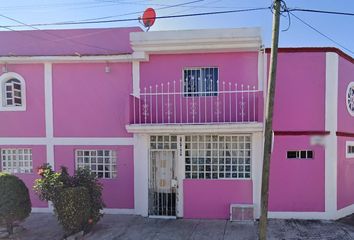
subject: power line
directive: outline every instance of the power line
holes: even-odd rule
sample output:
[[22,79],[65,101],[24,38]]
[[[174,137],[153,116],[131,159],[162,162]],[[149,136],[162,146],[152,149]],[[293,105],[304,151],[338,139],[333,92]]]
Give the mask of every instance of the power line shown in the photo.
[[292,13],[290,9],[289,13],[298,20],[308,27],[322,36],[326,38],[332,42],[346,50],[351,53],[354,54],[354,51],[351,50],[340,43],[327,35],[323,33],[305,21],[301,19],[301,18],[297,16],[293,13]]
[[323,10],[309,9],[293,8],[288,10],[291,12],[296,12],[294,11],[301,12],[308,12],[315,13],[330,14],[337,15],[350,16],[354,16],[354,13],[344,12],[328,11]]
[[[207,12],[195,13],[187,14],[175,15],[157,16],[156,19],[166,19],[175,18],[190,17],[199,16],[216,15],[221,14],[236,13],[245,12],[258,11],[263,10],[270,9],[270,7],[261,7],[257,8],[239,9],[238,10],[218,11]],[[26,24],[25,26],[31,27],[46,26],[58,26],[69,25],[90,24],[95,24],[108,23],[121,22],[136,21],[139,19],[137,18],[128,18],[126,19],[118,19],[108,20],[88,21],[62,22],[48,23]],[[23,27],[23,24],[19,25],[15,25],[1,26],[0,27]]]

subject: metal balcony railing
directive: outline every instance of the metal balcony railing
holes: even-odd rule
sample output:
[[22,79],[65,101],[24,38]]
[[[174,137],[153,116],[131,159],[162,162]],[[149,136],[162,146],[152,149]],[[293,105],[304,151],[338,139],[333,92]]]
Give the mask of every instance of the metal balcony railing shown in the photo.
[[211,89],[204,91],[193,91],[193,89],[176,90],[176,82],[163,84],[143,88],[138,96],[132,96],[132,109],[131,124],[200,124],[223,123],[244,123],[257,122],[261,121],[262,114],[260,110],[263,103],[263,98],[262,91],[248,85],[247,86],[222,82],[219,86],[219,91],[214,91]]

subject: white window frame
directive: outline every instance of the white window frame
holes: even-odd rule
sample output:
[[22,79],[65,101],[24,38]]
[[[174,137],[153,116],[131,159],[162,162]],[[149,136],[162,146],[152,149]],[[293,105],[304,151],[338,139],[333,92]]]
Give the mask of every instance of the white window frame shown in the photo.
[[[222,135],[216,134],[206,135],[185,135],[185,179],[224,180],[250,180],[252,177],[252,136],[248,134]],[[221,155],[221,152],[226,153],[227,151],[231,154],[229,156]],[[199,158],[204,158],[204,163],[199,163]],[[204,166],[204,170],[200,171],[198,166]],[[193,158],[197,158],[198,163],[193,163]],[[207,141],[205,137],[211,137],[211,142]],[[210,148],[206,148],[206,144],[211,143]],[[200,141],[200,136],[204,136],[204,140]],[[217,140],[213,141],[213,136],[217,136]],[[193,165],[197,166],[197,170],[193,170]],[[188,165],[191,170],[186,170]],[[210,158],[210,164],[206,160]],[[210,166],[210,170],[207,170],[207,166]],[[192,177],[194,173],[198,177]],[[231,147],[227,149],[226,144]],[[214,177],[213,174],[217,174],[217,177]],[[189,162],[187,162],[187,158],[190,158]],[[200,173],[204,176],[200,178]],[[210,173],[210,178],[206,176]],[[221,137],[225,140],[220,141]],[[188,137],[190,137],[190,141],[188,141]],[[191,147],[187,147],[189,143]],[[217,163],[215,163],[215,159],[217,159]],[[205,147],[201,148],[202,144]],[[207,154],[210,150],[210,155]],[[200,153],[204,154],[201,157]],[[230,138],[230,141],[226,140]],[[197,147],[193,147],[194,144]],[[190,174],[188,178],[187,174]],[[189,156],[187,153],[189,151]],[[249,145],[249,147],[245,146]]]
[[[14,72],[9,72],[2,74],[0,77],[0,111],[25,111],[26,109],[26,87],[24,78],[20,75]],[[12,105],[11,106],[7,106],[6,99],[6,82],[11,79],[15,79],[19,81],[21,86],[21,104],[20,106],[16,106]]]
[[[217,96],[219,91],[219,77],[220,71],[219,67],[215,66],[210,66],[208,67],[204,66],[202,67],[187,67],[183,68],[182,73],[182,77],[183,81],[182,82],[182,86],[183,96],[186,97],[208,97]],[[212,91],[206,91],[206,89],[200,89],[200,86],[198,90],[193,92],[191,91],[185,91],[186,89],[186,80],[185,71],[198,71],[202,72],[203,69],[217,69],[217,79],[215,85],[216,85],[217,89],[212,89]],[[216,94],[214,95],[208,92],[216,92]],[[214,85],[214,84],[212,85],[213,87]]]
[[[80,168],[87,168],[92,172],[96,174],[97,178],[102,179],[113,179],[117,178],[118,173],[117,162],[117,152],[116,150],[108,149],[76,149],[75,152],[75,168],[76,170]],[[98,158],[102,156],[98,156],[98,151],[103,151],[102,159],[102,163],[98,163]],[[103,166],[102,170],[99,170],[98,168],[99,164]],[[109,166],[110,171],[105,170],[105,166]],[[107,164],[106,162],[106,158],[109,158],[110,160]],[[109,177],[105,177],[105,173],[109,173]],[[102,172],[102,177],[99,177],[99,172]],[[87,155],[85,155],[85,151],[86,152],[90,153]],[[107,156],[106,153],[108,150],[109,154]],[[95,158],[95,162],[91,161]],[[95,166],[96,169],[91,169]],[[88,161],[86,164],[86,157]],[[81,156],[80,152],[82,152]],[[79,161],[82,160],[81,162]]]
[[346,154],[346,158],[354,158],[354,152],[352,153],[349,152],[348,149],[349,151],[349,146],[354,147],[354,141],[346,141],[346,146],[345,150]]
[[0,152],[1,158],[1,171],[4,172],[12,174],[23,173],[33,173],[33,166],[32,149],[30,148],[2,148]]

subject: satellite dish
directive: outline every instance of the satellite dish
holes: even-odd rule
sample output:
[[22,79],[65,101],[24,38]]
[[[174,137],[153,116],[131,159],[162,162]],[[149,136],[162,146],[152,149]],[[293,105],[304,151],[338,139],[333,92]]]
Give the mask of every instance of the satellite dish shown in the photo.
[[156,17],[156,13],[154,9],[152,8],[147,8],[144,12],[142,18],[141,17],[144,27],[146,27],[148,31],[150,27],[154,24]]

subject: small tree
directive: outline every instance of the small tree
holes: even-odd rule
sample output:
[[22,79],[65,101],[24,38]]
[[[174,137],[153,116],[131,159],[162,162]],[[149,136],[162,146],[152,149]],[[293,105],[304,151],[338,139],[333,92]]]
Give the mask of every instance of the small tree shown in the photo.
[[34,188],[41,199],[53,202],[55,213],[59,221],[63,227],[67,235],[74,234],[80,231],[89,232],[94,225],[99,221],[102,216],[100,210],[102,210],[104,206],[102,199],[102,186],[98,181],[97,177],[87,169],[80,169],[76,171],[73,176],[69,175],[66,167],[61,167],[61,172],[54,172],[48,164],[39,167],[38,173],[42,178],[37,179]]
[[7,228],[8,234],[13,234],[13,227],[15,222],[23,220],[28,217],[31,212],[31,203],[28,189],[22,180],[17,177],[16,176],[4,173],[0,173],[0,224],[5,224]]

